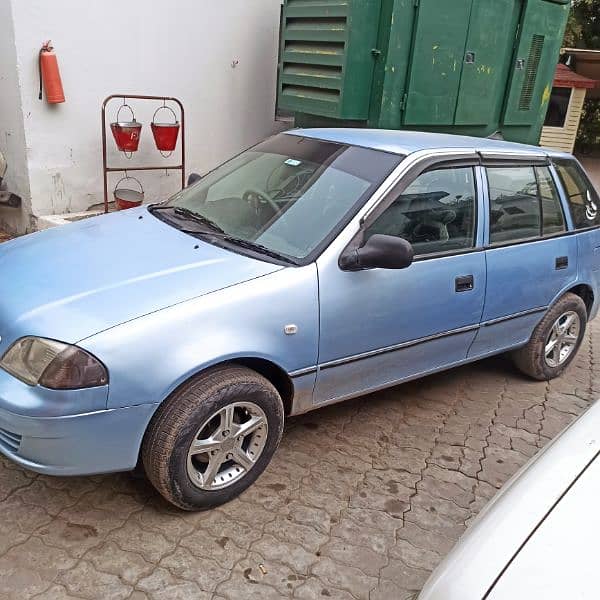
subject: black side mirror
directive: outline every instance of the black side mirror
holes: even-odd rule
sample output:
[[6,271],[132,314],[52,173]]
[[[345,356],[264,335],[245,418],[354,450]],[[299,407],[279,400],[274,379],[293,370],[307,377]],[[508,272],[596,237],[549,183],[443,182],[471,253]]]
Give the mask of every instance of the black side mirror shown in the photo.
[[391,269],[404,269],[412,264],[414,256],[414,250],[409,242],[401,238],[393,236],[380,234],[373,234],[362,247],[353,249],[349,248],[340,256],[339,264],[342,269],[351,271],[376,268]]
[[187,182],[187,186],[189,186],[195,183],[200,180],[201,180],[202,176],[197,173],[192,172],[188,177]]

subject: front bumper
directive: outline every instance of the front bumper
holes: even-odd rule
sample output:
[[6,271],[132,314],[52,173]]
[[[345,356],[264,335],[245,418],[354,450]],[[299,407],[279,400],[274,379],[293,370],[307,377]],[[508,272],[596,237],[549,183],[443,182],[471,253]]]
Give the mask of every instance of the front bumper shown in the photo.
[[86,475],[133,469],[136,464],[143,435],[156,406],[151,404],[105,410],[90,413],[58,417],[29,417],[13,414],[0,409],[0,452],[18,464],[37,472],[52,475]]
[[87,390],[55,391],[25,384],[0,369],[0,452],[18,464],[37,472],[53,475],[84,475],[134,469],[142,439],[147,426],[156,408],[156,404],[143,404],[129,407],[106,409],[107,388],[94,388]]

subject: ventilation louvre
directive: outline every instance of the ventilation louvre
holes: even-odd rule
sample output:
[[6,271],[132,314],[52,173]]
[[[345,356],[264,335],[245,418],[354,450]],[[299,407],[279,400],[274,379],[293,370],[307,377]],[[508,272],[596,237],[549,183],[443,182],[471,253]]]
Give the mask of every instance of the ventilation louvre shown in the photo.
[[325,89],[321,89],[307,86],[303,86],[284,84],[282,87],[282,94],[284,97],[292,95],[298,98],[303,98],[307,100],[312,100],[324,102],[331,102],[338,103],[340,94],[339,90]]
[[544,46],[545,36],[534,34],[532,38],[523,84],[519,101],[519,111],[530,111],[538,72]]
[[330,117],[348,120],[366,120],[369,114],[373,77],[376,61],[374,50],[377,46],[381,6],[382,0],[284,0],[282,17],[278,88],[278,108],[307,115]]
[[346,17],[289,17],[286,21],[287,32],[299,31],[303,31],[307,32],[312,31],[325,31],[330,33],[344,31],[346,26]]
[[[343,80],[348,22],[345,5],[337,0],[322,0],[318,3],[308,0],[288,0],[288,6],[292,9],[285,19],[282,52],[282,63],[280,69],[280,99],[284,105],[295,108],[302,105],[318,107],[327,113],[334,114],[339,110]],[[305,7],[298,12],[294,11],[294,7]]]
[[16,453],[19,449],[22,437],[21,435],[0,428],[0,444],[9,450]]

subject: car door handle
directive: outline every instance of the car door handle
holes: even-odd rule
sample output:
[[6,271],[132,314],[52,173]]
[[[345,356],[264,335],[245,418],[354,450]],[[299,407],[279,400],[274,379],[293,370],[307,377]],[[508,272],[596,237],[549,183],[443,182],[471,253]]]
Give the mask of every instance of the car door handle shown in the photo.
[[556,270],[560,270],[568,268],[568,256],[560,256],[562,257],[557,257],[555,261],[555,268]]
[[471,291],[474,287],[474,279],[473,275],[462,276],[456,277],[455,282],[455,291],[458,292]]

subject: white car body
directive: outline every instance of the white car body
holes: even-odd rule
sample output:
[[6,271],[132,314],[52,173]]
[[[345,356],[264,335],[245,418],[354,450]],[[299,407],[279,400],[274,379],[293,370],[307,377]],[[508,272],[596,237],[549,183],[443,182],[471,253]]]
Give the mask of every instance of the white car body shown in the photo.
[[585,600],[600,597],[597,556],[596,552],[600,530],[600,515],[596,509],[600,491],[600,401],[572,424],[507,483],[503,489],[485,508],[451,552],[430,577],[417,600],[516,600],[520,599],[569,600]]

